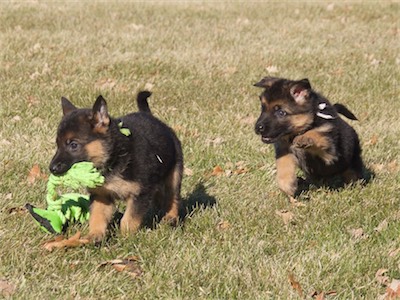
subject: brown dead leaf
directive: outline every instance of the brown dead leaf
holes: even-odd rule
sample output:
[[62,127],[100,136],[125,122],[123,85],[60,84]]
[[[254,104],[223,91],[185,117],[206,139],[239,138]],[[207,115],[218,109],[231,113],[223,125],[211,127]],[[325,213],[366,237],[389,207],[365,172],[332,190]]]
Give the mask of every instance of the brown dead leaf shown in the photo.
[[321,292],[315,291],[310,295],[312,298],[316,298],[316,300],[324,300],[325,298],[325,296],[332,296],[337,295],[337,292],[333,290],[331,291],[325,292]]
[[390,173],[397,173],[399,170],[399,166],[396,159],[392,161],[387,164],[387,169],[389,172]]
[[107,265],[111,265],[113,268],[119,272],[125,272],[129,274],[132,278],[136,278],[142,275],[143,271],[139,265],[138,260],[139,262],[139,258],[136,256],[131,256],[124,259],[116,259],[108,261],[102,262],[99,266],[99,267],[103,267]]
[[289,282],[291,285],[297,292],[302,299],[303,297],[303,293],[300,283],[297,281],[296,281],[294,276],[293,273],[290,273],[288,276]]
[[378,283],[382,285],[388,285],[389,281],[389,277],[385,275],[388,271],[388,269],[386,269],[382,268],[378,270],[375,275],[375,278]]
[[237,175],[244,174],[249,172],[249,169],[247,168],[239,168],[235,170],[234,169],[233,174]]
[[378,140],[379,139],[377,135],[373,135],[369,140],[364,143],[364,146],[372,146],[377,144]]
[[7,213],[11,215],[17,214],[20,215],[25,214],[27,211],[27,209],[23,206],[19,207],[12,207],[7,209]]
[[265,67],[266,71],[270,74],[273,74],[278,72],[279,70],[277,66],[273,65],[269,65]]
[[379,173],[383,172],[384,169],[385,171],[385,165],[381,163],[373,163],[375,164],[371,164],[371,167],[374,172]]
[[116,84],[116,81],[114,79],[108,78],[103,78],[99,80],[95,83],[95,88],[103,90],[108,89],[110,90],[114,88]]
[[256,123],[257,118],[254,116],[250,116],[252,115],[248,116],[247,116],[239,118],[239,122],[242,124],[247,125],[252,125]]
[[367,239],[368,237],[368,235],[363,232],[365,231],[361,228],[356,228],[358,229],[352,229],[348,230],[348,231],[352,238],[356,240],[360,240]]
[[305,203],[301,202],[300,202],[295,198],[290,196],[289,198],[289,202],[293,205],[291,206],[298,207],[305,207],[306,205]]
[[394,279],[393,279],[389,286],[387,288],[386,295],[385,299],[389,300],[395,299],[399,299],[400,297],[400,280]]
[[33,96],[28,96],[27,101],[26,99],[28,106],[29,107],[30,107],[38,105],[41,102],[38,99]]
[[83,239],[80,238],[81,234],[79,231],[77,233],[68,239],[64,239],[64,237],[62,236],[58,236],[54,239],[45,243],[42,247],[51,252],[54,248],[67,248],[78,247],[83,245],[89,243],[89,239],[81,238]]
[[223,174],[224,174],[224,170],[218,165],[216,166],[215,166],[211,174],[211,176],[219,176]]
[[375,231],[380,232],[381,232],[387,229],[388,227],[388,222],[387,220],[383,220],[376,228],[374,228]]
[[206,139],[205,142],[207,146],[211,146],[211,145],[215,147],[221,145],[223,142],[224,144],[224,139],[220,137],[217,137],[213,139]]
[[224,221],[220,221],[217,225],[217,229],[221,231],[225,230],[230,228],[231,224],[227,221],[223,220]]
[[292,221],[294,218],[294,214],[291,212],[287,210],[278,210],[274,213],[282,218],[283,221],[285,225],[287,225],[292,222]]
[[324,300],[325,298],[325,294],[326,293],[322,292],[316,296],[316,300]]
[[193,176],[194,173],[192,169],[185,167],[184,166],[184,170],[183,172],[185,176]]
[[396,248],[398,249],[391,250],[389,253],[389,257],[394,257],[400,254],[400,248]]
[[16,289],[15,285],[11,283],[4,279],[0,279],[0,295],[2,295],[4,297],[10,297],[15,293]]
[[33,185],[38,179],[47,179],[48,176],[46,174],[42,173],[39,165],[35,163],[29,172],[27,177],[27,181],[29,185]]

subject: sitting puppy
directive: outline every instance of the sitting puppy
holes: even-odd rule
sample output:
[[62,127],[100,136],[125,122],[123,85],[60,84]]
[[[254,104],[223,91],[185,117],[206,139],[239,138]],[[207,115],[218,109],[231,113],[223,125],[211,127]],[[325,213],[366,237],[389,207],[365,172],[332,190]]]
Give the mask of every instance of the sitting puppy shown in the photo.
[[166,125],[152,115],[147,102],[150,92],[140,92],[137,101],[139,112],[129,114],[120,118],[115,119],[109,116],[106,103],[102,96],[98,97],[92,109],[79,109],[66,99],[62,97],[62,109],[64,115],[58,128],[57,137],[57,151],[50,164],[50,171],[54,174],[64,174],[75,162],[88,161],[93,162],[96,168],[100,170],[105,179],[103,186],[89,190],[90,198],[89,239],[95,242],[99,242],[105,237],[107,228],[112,218],[115,208],[115,200],[120,199],[126,201],[126,210],[121,221],[121,232],[126,233],[136,232],[142,224],[145,215],[154,202],[167,215],[163,217],[173,224],[177,223],[180,198],[180,194],[183,166],[183,156],[180,143],[174,132]]
[[273,143],[275,148],[277,175],[277,179],[280,189],[290,197],[295,197],[298,185],[296,171],[297,166],[309,177],[318,179],[330,177],[334,175],[342,175],[345,182],[348,183],[362,178],[363,163],[361,157],[361,151],[358,136],[354,129],[338,116],[338,112],[353,120],[357,118],[344,106],[340,104],[331,105],[328,100],[313,90],[307,79],[296,81],[272,77],[265,77],[254,86],[265,88],[260,97],[261,103],[261,114],[256,123],[255,128],[256,133],[260,135],[263,142],[268,144]]

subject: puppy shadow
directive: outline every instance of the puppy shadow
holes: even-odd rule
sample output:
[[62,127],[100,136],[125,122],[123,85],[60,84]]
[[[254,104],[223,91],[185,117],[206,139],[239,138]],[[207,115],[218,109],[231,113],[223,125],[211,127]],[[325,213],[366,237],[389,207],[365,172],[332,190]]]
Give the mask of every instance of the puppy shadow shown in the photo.
[[179,217],[181,222],[184,222],[187,218],[191,216],[199,209],[205,209],[209,207],[213,207],[216,203],[216,198],[208,193],[203,183],[199,183],[188,197],[182,201],[182,205],[179,212]]
[[[179,221],[177,226],[183,225],[186,219],[191,216],[199,209],[205,209],[209,207],[213,207],[216,203],[216,198],[208,193],[206,188],[203,183],[198,183],[195,187],[193,191],[186,197],[182,199],[180,208],[179,209]],[[151,207],[145,216],[142,224],[142,228],[149,229],[154,229],[162,222],[165,215],[167,211],[159,210],[155,207]],[[111,233],[117,231],[120,226],[121,218],[122,220],[123,212],[117,211],[114,215],[113,221],[110,224],[109,229]]]
[[[345,183],[342,177],[338,175],[339,176],[334,176],[330,178],[318,179],[305,179],[298,176],[298,188],[294,197],[298,197],[302,194],[311,190],[322,188],[337,192],[347,187],[353,185],[351,184]],[[363,171],[363,177],[354,183],[363,186],[369,184],[372,179],[375,178],[375,173],[370,169],[364,166]]]

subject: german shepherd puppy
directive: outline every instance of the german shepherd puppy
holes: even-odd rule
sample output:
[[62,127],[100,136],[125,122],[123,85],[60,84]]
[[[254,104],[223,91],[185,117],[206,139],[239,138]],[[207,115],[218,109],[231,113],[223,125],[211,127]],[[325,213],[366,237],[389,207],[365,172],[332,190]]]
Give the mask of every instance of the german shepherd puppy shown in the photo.
[[296,81],[272,77],[266,77],[254,85],[265,89],[260,96],[261,104],[261,114],[255,125],[255,132],[260,135],[263,142],[268,144],[273,143],[275,148],[277,175],[277,181],[280,189],[290,197],[294,197],[298,188],[298,183],[296,173],[296,167],[300,168],[308,177],[318,179],[339,175],[343,176],[344,182],[348,183],[362,178],[363,163],[361,157],[361,151],[358,136],[354,129],[338,116],[338,112],[351,120],[358,120],[344,105],[338,104],[332,105],[327,99],[313,90],[308,79]]
[[92,109],[77,109],[67,98],[62,98],[62,105],[63,117],[57,131],[57,151],[50,164],[50,171],[54,174],[62,174],[68,171],[74,163],[85,161],[93,162],[95,166],[105,177],[105,182],[103,186],[89,190],[90,194],[90,200],[89,239],[95,242],[99,242],[105,237],[107,228],[115,211],[115,200],[120,199],[126,201],[126,210],[121,220],[120,228],[123,234],[136,232],[142,224],[145,215],[153,204],[166,213],[164,218],[173,225],[177,224],[180,201],[180,194],[183,166],[183,156],[180,142],[172,129],[156,118],[151,113],[147,99],[152,93],[145,91],[138,94],[137,101],[139,112],[129,114],[120,118],[112,118],[108,112],[106,102],[101,95],[96,100]]

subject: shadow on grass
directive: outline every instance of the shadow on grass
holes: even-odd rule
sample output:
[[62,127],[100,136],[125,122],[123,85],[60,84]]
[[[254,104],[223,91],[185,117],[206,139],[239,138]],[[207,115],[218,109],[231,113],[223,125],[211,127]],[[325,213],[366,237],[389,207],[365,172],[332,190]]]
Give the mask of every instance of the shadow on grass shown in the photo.
[[[181,201],[181,206],[179,210],[179,222],[178,226],[182,225],[188,217],[192,216],[197,210],[201,209],[205,209],[209,207],[213,207],[216,203],[216,198],[208,194],[206,188],[203,183],[198,183],[195,187],[191,194],[189,195]],[[158,210],[152,207],[146,215],[143,221],[142,228],[155,229],[160,222],[162,222],[162,219],[166,213],[166,211]],[[119,211],[117,211],[114,216],[114,218],[110,225],[110,233],[118,231],[123,214]]]
[[[347,187],[353,185],[344,182],[342,177],[340,175],[334,176],[330,178],[318,179],[304,179],[300,177],[298,179],[298,188],[294,197],[298,198],[302,193],[307,192],[314,189],[323,188],[327,189],[330,191],[339,191]],[[363,178],[355,182],[355,184],[360,184],[363,186],[367,185],[375,177],[375,173],[371,169],[364,167],[363,172]]]

